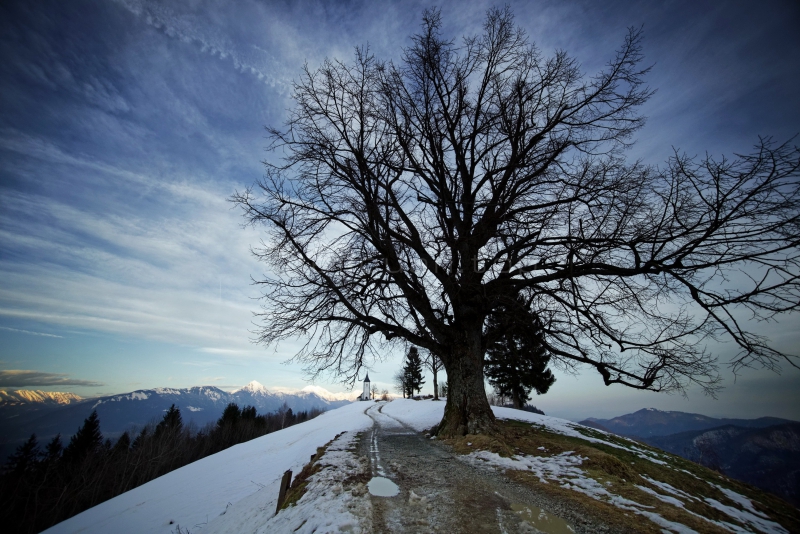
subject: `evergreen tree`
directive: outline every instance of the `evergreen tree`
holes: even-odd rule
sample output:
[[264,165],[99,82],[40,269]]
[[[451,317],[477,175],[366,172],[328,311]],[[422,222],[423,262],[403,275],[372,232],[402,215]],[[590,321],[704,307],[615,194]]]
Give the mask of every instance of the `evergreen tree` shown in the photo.
[[254,421],[257,416],[257,412],[255,406],[247,406],[241,410],[241,420],[247,420]]
[[112,449],[112,453],[116,455],[122,453],[126,453],[130,450],[131,446],[131,441],[129,433],[126,430],[120,437]]
[[19,475],[26,472],[32,471],[38,463],[42,452],[39,450],[38,441],[35,434],[32,434],[28,440],[17,448],[14,454],[9,457],[6,464],[5,471]]
[[83,426],[79,428],[76,434],[72,436],[68,445],[64,450],[63,457],[66,461],[71,462],[80,461],[89,454],[97,450],[102,444],[102,435],[100,431],[100,425],[98,416],[96,411],[93,411],[89,418],[85,419]]
[[63,447],[60,434],[58,434],[45,446],[45,460],[49,463],[54,462],[60,458],[63,450]]
[[138,450],[142,449],[146,442],[149,438],[149,430],[146,425],[140,432],[133,442],[131,448],[133,450]]
[[233,426],[237,424],[241,418],[242,414],[240,409],[237,404],[233,403],[229,403],[226,407],[217,423],[218,427]]
[[556,380],[547,366],[551,357],[541,343],[541,329],[535,316],[529,312],[522,299],[518,298],[513,304],[502,307],[489,317],[486,329],[486,336],[489,341],[484,368],[489,382],[494,388],[498,395],[510,397],[515,408],[522,408],[530,398],[531,392],[535,390],[537,394],[544,394]]
[[424,384],[422,368],[423,364],[417,348],[412,346],[409,350],[404,368],[405,385],[407,389],[408,397],[412,397],[415,390],[419,393],[423,384]]
[[155,432],[156,439],[167,433],[174,436],[180,433],[183,425],[180,411],[173,403],[170,408],[156,427]]

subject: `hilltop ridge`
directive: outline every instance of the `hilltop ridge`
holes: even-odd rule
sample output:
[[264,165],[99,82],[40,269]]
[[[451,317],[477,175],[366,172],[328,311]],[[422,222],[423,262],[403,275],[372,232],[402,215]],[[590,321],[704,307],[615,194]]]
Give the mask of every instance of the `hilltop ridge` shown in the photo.
[[[399,399],[389,402],[352,403],[296,426],[258,438],[199,461],[110,500],[49,529],[47,533],[75,532],[102,533],[121,528],[133,532],[189,530],[205,534],[227,532],[370,532],[385,527],[404,532],[417,517],[393,516],[380,499],[396,499],[400,509],[429,506],[449,521],[468,526],[464,532],[488,532],[469,527],[472,515],[448,501],[450,489],[445,478],[433,492],[422,486],[412,457],[409,463],[376,451],[392,446],[368,434],[376,425],[371,416],[382,417],[381,428],[399,428],[395,435],[403,440],[411,432],[435,445],[423,432],[440,421],[446,403]],[[640,443],[557,418],[493,406],[501,428],[500,436],[473,435],[442,442],[442,461],[470,465],[477,480],[488,470],[547,498],[529,502],[508,504],[500,494],[490,503],[473,503],[499,512],[483,516],[498,520],[497,531],[523,532],[512,525],[523,524],[550,531],[537,523],[545,512],[572,525],[574,532],[590,532],[586,524],[603,525],[603,532],[767,532],[784,533],[800,531],[800,512],[780,499],[688,461]],[[397,496],[371,497],[369,477],[388,477],[400,488]],[[297,477],[292,487],[292,499],[275,515],[279,484],[287,468]]]

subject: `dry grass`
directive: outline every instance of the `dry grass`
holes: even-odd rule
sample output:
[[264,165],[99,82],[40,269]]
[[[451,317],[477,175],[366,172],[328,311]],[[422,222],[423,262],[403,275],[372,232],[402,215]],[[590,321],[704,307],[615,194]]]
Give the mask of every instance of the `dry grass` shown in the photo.
[[[646,445],[586,428],[579,429],[586,437],[601,439],[623,448],[563,435],[520,421],[498,421],[499,433],[493,436],[473,435],[441,440],[453,447],[455,453],[468,454],[477,450],[485,450],[507,457],[518,455],[549,457],[569,451],[586,459],[581,465],[584,475],[597,481],[611,493],[650,508],[645,509],[669,521],[680,523],[700,533],[716,533],[727,531],[703,519],[738,524],[736,520],[713,507],[704,500],[708,498],[737,509],[742,507],[725,496],[719,487],[734,491],[750,499],[756,509],[791,532],[800,532],[800,511],[781,499],[751,486],[725,477],[714,471]],[[585,514],[618,529],[640,532],[661,532],[662,528],[643,516],[577,491],[560,486],[557,482],[542,483],[537,475],[524,471],[509,470],[507,476],[556,498],[567,500]],[[643,476],[667,484],[695,498],[676,497],[648,482]],[[641,486],[684,502],[682,507],[668,503],[645,491]],[[632,448],[655,455],[667,465],[663,465],[642,458]]]

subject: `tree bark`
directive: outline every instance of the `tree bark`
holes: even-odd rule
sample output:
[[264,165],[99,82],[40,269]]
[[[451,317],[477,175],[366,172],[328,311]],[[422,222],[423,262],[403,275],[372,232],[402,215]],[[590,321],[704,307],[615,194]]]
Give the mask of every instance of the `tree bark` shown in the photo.
[[434,370],[432,374],[433,374],[433,384],[434,396],[434,400],[439,400],[438,389],[437,375],[437,371]]
[[442,437],[452,437],[470,434],[488,434],[497,430],[494,415],[489,405],[484,386],[483,363],[484,356],[480,340],[480,330],[477,330],[461,343],[454,344],[450,352],[443,361],[448,377],[448,392],[444,415],[437,434]]

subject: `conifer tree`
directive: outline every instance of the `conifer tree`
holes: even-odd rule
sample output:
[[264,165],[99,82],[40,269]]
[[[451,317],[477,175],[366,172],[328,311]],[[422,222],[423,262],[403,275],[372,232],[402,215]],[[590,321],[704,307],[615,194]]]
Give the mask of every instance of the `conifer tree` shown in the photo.
[[38,463],[41,455],[38,444],[38,441],[35,434],[32,434],[28,440],[17,448],[14,454],[9,457],[7,461],[5,470],[18,475],[34,469]]
[[556,380],[547,366],[551,357],[541,343],[541,329],[535,316],[529,312],[522,299],[518,298],[512,304],[502,307],[489,317],[485,335],[490,341],[488,346],[484,369],[489,382],[499,395],[510,397],[515,408],[522,408],[529,399],[532,391],[543,395]]
[[133,442],[131,448],[133,450],[138,450],[142,448],[149,437],[149,431],[146,425],[140,432]]
[[97,450],[102,444],[102,435],[100,431],[100,425],[98,416],[96,411],[93,411],[89,418],[85,419],[83,426],[79,428],[76,434],[72,436],[68,445],[64,450],[63,457],[65,461],[72,462],[80,461],[89,454]]
[[180,411],[173,403],[170,408],[156,427],[155,431],[155,435],[157,438],[167,433],[168,433],[174,436],[180,433],[183,425]]
[[412,397],[415,390],[419,393],[424,382],[422,368],[422,361],[417,348],[412,346],[409,350],[406,359],[406,363],[404,369],[405,380],[408,396]]
[[236,424],[241,418],[242,414],[240,409],[237,404],[233,403],[229,403],[226,407],[217,423],[218,427],[222,427],[230,425],[232,426]]
[[112,453],[116,455],[122,453],[126,453],[130,450],[131,446],[131,441],[129,433],[126,430],[120,437],[112,449]]
[[54,462],[60,458],[63,450],[60,432],[46,445],[45,450],[45,460],[49,463]]

